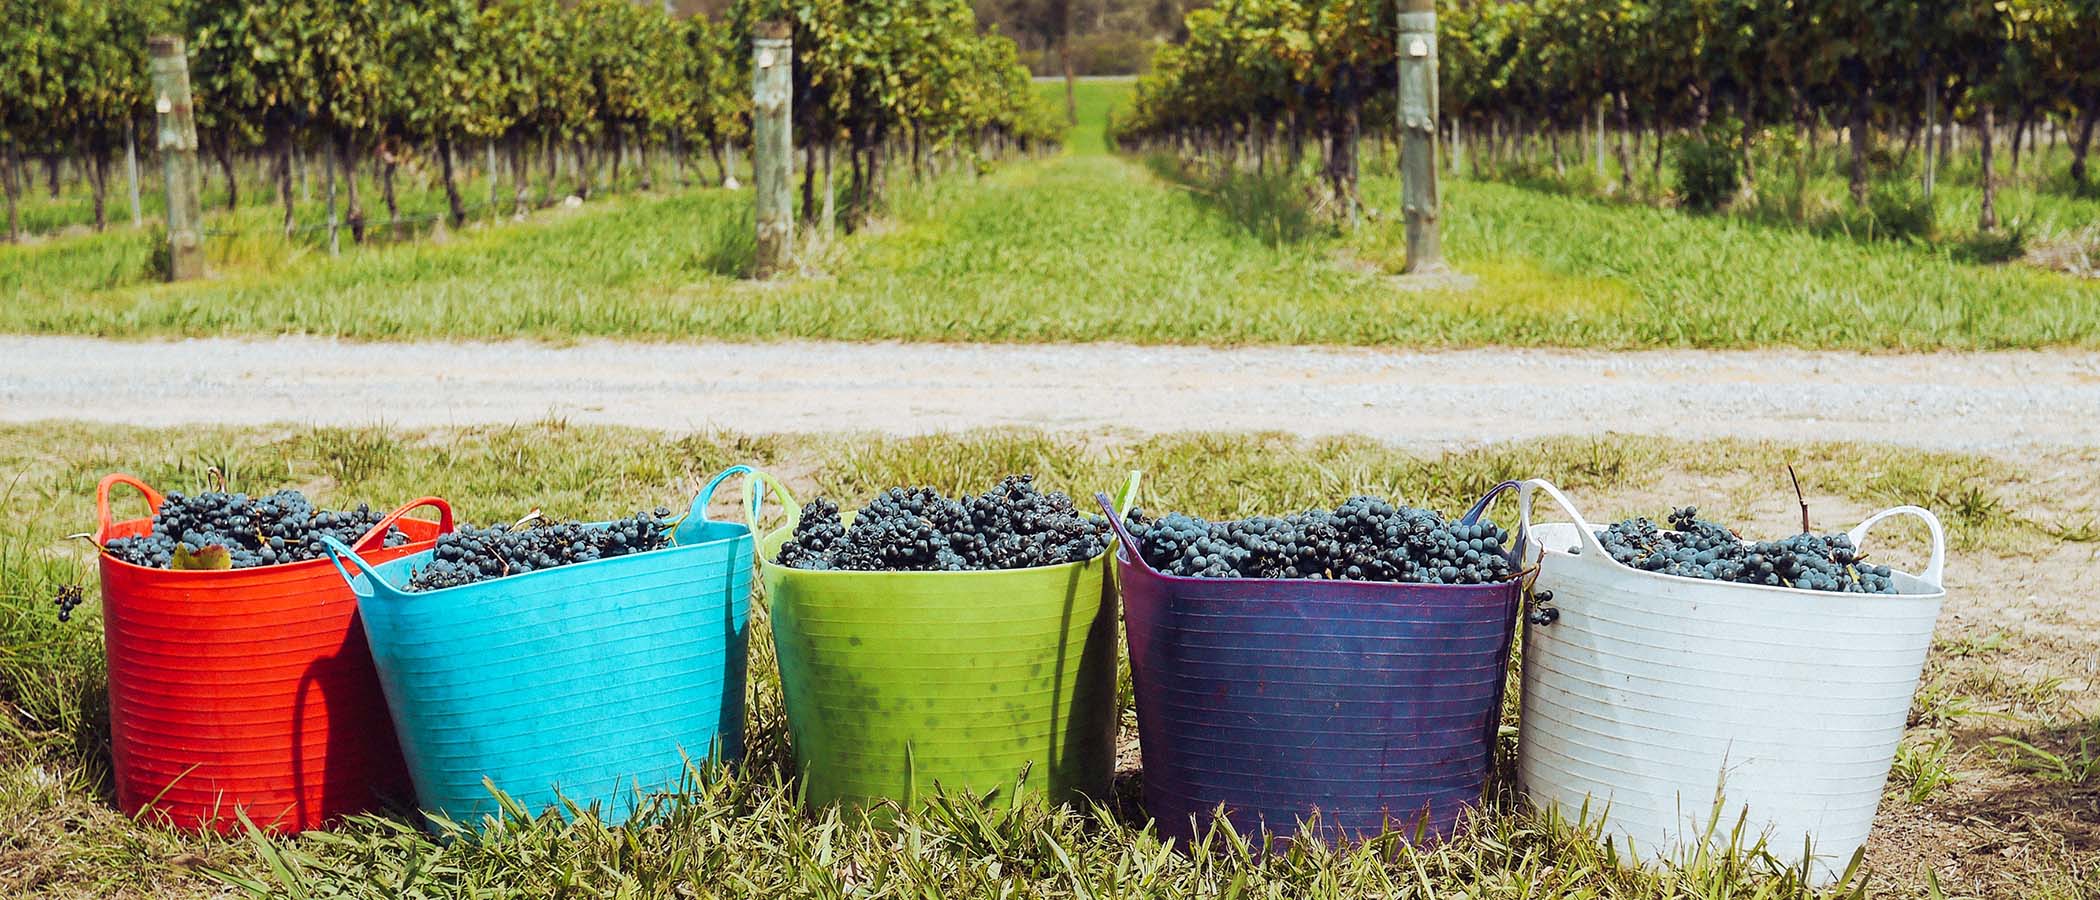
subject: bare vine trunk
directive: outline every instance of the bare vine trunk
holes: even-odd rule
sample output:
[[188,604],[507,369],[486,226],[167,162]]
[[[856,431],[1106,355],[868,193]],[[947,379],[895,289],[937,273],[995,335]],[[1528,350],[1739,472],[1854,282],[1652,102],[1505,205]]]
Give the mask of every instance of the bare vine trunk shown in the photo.
[[823,195],[822,199],[821,220],[824,237],[827,242],[834,237],[836,220],[834,170],[834,143],[827,139],[822,145]]
[[1850,190],[1856,205],[1862,208],[1867,206],[1869,189],[1867,167],[1871,138],[1870,107],[1872,100],[1871,87],[1862,83],[1857,86],[1857,93],[1852,106],[1849,126],[1851,154]]
[[1614,103],[1617,128],[1616,156],[1620,167],[1620,189],[1622,194],[1631,194],[1633,186],[1632,177],[1632,158],[1628,147],[1629,135],[1632,129],[1628,99],[1624,91],[1614,91]]
[[440,137],[437,142],[437,151],[440,161],[441,177],[448,204],[450,223],[455,230],[464,224],[465,212],[462,198],[457,186],[451,140],[447,137]]
[[2088,102],[2080,117],[2077,133],[2072,143],[2072,159],[2070,175],[2074,183],[2081,187],[2085,186],[2088,174],[2087,163],[2088,154],[2096,127],[2096,120],[2100,120],[2100,99]]
[[816,141],[807,141],[803,149],[803,176],[801,184],[801,206],[798,221],[807,221],[815,208],[815,179],[817,174],[816,155]]
[[382,164],[380,180],[383,202],[387,209],[389,218],[389,228],[395,241],[406,237],[400,214],[395,187],[395,179],[398,163],[392,159],[386,159]]
[[522,134],[514,134],[507,140],[507,149],[513,184],[513,216],[522,216],[528,211],[530,180],[525,138]]
[[107,192],[108,156],[104,151],[97,149],[86,153],[86,162],[91,187],[94,227],[97,232],[107,229]]
[[232,212],[238,209],[239,189],[233,151],[228,140],[216,143],[214,155],[226,183],[227,195],[227,211]]
[[358,176],[363,154],[356,139],[346,136],[339,144],[338,156],[343,173],[345,185],[346,221],[354,243],[363,244],[367,235],[367,223]]
[[651,153],[651,146],[646,136],[639,136],[634,143],[636,162],[639,173],[639,188],[643,191],[653,191],[655,182]]
[[588,142],[579,140],[574,145],[574,152],[576,167],[576,196],[583,199],[589,199],[592,187],[592,166],[588,148]]
[[2023,107],[2016,116],[2010,139],[2009,175],[2016,180],[2020,172],[2023,146],[2023,136],[2030,126],[2031,113],[2028,108]]
[[292,140],[288,132],[278,137],[274,163],[275,167],[274,173],[280,202],[283,208],[283,233],[288,239],[294,234],[295,224],[295,212],[293,190],[292,159]]
[[553,191],[558,180],[559,142],[551,136],[543,141],[542,149],[545,161],[546,179],[541,191],[541,202],[545,205],[551,205]]
[[8,228],[8,243],[18,243],[22,237],[19,211],[20,167],[19,156],[13,148],[9,146],[0,156],[0,193],[4,193],[7,206]]
[[1993,104],[1985,103],[1980,106],[1979,115],[1981,206],[1978,228],[1988,232],[1998,227],[1998,219],[1995,208],[1996,187],[1993,166],[1993,150],[1995,123],[1995,110]]

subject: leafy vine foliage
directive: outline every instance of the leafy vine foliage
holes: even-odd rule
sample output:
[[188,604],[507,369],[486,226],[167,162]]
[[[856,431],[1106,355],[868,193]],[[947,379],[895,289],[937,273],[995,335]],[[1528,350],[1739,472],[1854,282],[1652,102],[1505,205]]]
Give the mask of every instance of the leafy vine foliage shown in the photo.
[[[228,187],[228,209],[238,206],[237,162],[262,158],[291,228],[294,149],[331,157],[351,175],[372,166],[391,220],[399,222],[393,175],[406,163],[440,168],[455,225],[466,215],[453,168],[474,149],[506,159],[517,212],[529,207],[532,161],[548,165],[538,203],[550,202],[557,160],[567,160],[575,194],[589,196],[596,171],[618,179],[622,164],[637,168],[645,188],[653,173],[646,154],[667,150],[679,164],[704,149],[726,179],[750,127],[750,29],[768,19],[793,23],[797,60],[796,137],[812,150],[846,147],[853,176],[848,185],[848,227],[875,207],[890,161],[968,160],[1055,145],[1064,125],[1054,108],[1036,97],[1010,39],[980,32],[968,0],[735,0],[724,17],[680,17],[624,0],[0,0],[0,175],[13,217],[28,161],[45,157],[55,175],[60,158],[80,159],[101,192],[108,161],[129,130],[152,133],[146,35],[165,31],[185,37],[199,133]],[[356,238],[366,231],[363,201],[350,177],[347,220]]]
[[[2088,187],[2086,159],[2100,115],[2100,0],[1517,0],[1462,0],[1438,3],[1441,124],[1449,138],[1477,137],[1476,161],[1536,137],[1557,142],[1560,135],[1594,126],[1613,132],[1622,188],[1630,189],[1638,165],[1662,166],[1661,140],[1651,161],[1637,159],[1629,135],[1723,131],[1748,165],[1748,145],[1769,128],[1811,133],[1819,123],[1844,127],[1852,142],[1852,190],[1865,204],[1868,177],[1886,154],[1871,145],[1876,133],[1919,135],[1927,124],[1963,123],[1973,131],[1987,172],[1992,144],[2010,126],[2014,141],[2034,121],[2054,121],[2064,126],[2074,158],[2072,181]],[[1328,158],[1322,173],[1342,198],[1354,202],[1354,135],[1366,119],[1391,127],[1397,0],[1223,0],[1186,16],[1188,41],[1162,51],[1113,133],[1125,147],[1296,169],[1308,138],[1322,138]]]

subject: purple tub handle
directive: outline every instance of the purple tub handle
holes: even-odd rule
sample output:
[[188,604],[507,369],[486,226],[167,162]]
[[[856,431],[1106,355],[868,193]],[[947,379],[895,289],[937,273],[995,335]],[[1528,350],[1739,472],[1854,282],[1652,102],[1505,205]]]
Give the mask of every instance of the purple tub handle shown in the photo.
[[1474,503],[1465,515],[1460,519],[1461,524],[1473,524],[1477,522],[1494,499],[1504,493],[1520,488],[1521,483],[1510,479],[1495,486]]
[[1156,575],[1160,574],[1144,558],[1139,544],[1129,531],[1118,510],[1105,492],[1096,492],[1096,499],[1121,546],[1121,551],[1127,554],[1129,559],[1135,564]]

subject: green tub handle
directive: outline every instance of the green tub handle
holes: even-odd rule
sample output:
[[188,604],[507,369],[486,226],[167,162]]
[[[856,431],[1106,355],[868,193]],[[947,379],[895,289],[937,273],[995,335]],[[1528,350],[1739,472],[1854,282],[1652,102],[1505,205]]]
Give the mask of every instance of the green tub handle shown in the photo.
[[1141,470],[1132,470],[1129,474],[1125,487],[1118,497],[1116,509],[1118,516],[1127,516],[1136,502],[1143,476]]
[[759,536],[758,523],[766,490],[769,486],[776,494],[790,525],[799,521],[800,507],[786,487],[775,476],[748,465],[739,464],[727,468],[714,476],[693,498],[686,518],[712,522],[706,512],[719,486],[733,476],[742,475],[746,477],[745,520],[753,536]]

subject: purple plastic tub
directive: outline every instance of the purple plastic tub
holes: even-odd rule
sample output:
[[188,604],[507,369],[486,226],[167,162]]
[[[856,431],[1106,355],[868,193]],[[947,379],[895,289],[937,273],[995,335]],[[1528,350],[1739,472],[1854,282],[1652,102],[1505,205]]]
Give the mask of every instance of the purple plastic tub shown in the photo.
[[[1314,836],[1328,842],[1369,838],[1391,829],[1408,836],[1443,837],[1482,796],[1490,771],[1522,579],[1491,585],[1457,586],[1313,580],[1203,579],[1165,575],[1146,563],[1112,508],[1108,517],[1122,539],[1117,558],[1136,697],[1146,807],[1164,836],[1188,840],[1209,828],[1221,804],[1235,831]],[[1475,522],[1495,496],[1517,486],[1511,481],[1487,493],[1461,521]]]

